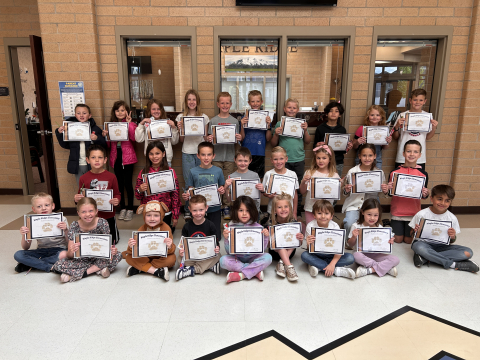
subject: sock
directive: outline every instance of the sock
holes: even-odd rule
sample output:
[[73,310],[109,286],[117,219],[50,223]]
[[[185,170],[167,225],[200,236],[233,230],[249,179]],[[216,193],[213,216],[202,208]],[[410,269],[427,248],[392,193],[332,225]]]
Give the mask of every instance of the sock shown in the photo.
[[456,263],[457,262],[453,262],[451,266],[450,267],[450,268],[455,269]]
[[372,274],[373,273],[373,269],[371,268],[367,268],[367,274]]

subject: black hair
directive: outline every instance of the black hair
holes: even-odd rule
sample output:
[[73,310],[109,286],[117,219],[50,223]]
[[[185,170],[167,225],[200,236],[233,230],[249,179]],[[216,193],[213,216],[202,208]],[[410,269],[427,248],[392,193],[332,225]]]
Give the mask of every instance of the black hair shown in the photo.
[[[365,149],[370,149],[375,154],[373,155],[377,155],[375,145],[368,143],[364,143],[366,144],[362,144],[358,149],[358,153],[359,161],[362,151]],[[372,172],[375,168],[377,163],[375,158],[371,166],[370,172],[371,170]],[[360,163],[361,165],[361,160]]]
[[197,153],[200,154],[200,149],[207,147],[211,149],[214,155],[215,153],[215,148],[213,144],[209,142],[203,141],[205,142],[201,142],[198,146],[198,150]]
[[86,157],[89,158],[92,151],[101,151],[106,159],[107,155],[107,153],[105,148],[100,145],[96,144],[92,144],[91,147],[90,145],[86,151]]
[[157,148],[164,154],[159,170],[161,171],[170,169],[169,168],[168,163],[166,157],[166,151],[164,145],[161,141],[157,140],[149,143],[146,150],[146,166],[144,172],[146,175],[149,171],[149,170],[152,165],[152,163],[149,157],[149,154],[152,149]]
[[238,215],[238,212],[242,203],[243,204],[245,205],[250,215],[250,219],[253,223],[257,222],[258,216],[258,211],[255,203],[253,199],[247,196],[242,195],[237,198],[233,203],[231,217],[233,222],[240,222]]
[[409,140],[404,144],[404,148],[403,150],[405,153],[407,145],[418,145],[420,148],[420,153],[422,150],[422,146],[420,142],[416,140]]
[[342,104],[334,101],[333,101],[326,105],[326,106],[324,109],[324,113],[327,114],[329,113],[332,108],[336,107],[338,110],[341,116],[344,114],[345,110]]
[[369,198],[364,201],[360,210],[359,218],[357,222],[357,224],[363,224],[365,221],[364,212],[373,209],[378,209],[379,213],[379,217],[377,223],[375,224],[378,228],[378,225],[382,222],[381,217],[382,219],[382,208],[380,202],[375,198]]

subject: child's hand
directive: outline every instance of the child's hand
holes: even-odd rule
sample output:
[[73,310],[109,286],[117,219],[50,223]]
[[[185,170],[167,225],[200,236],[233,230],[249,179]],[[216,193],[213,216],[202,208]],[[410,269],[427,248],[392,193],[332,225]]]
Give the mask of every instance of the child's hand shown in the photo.
[[399,118],[396,125],[399,125],[394,127],[396,128],[394,129],[398,130],[403,127],[406,119],[404,117],[400,117],[402,118]]
[[354,229],[352,232],[352,236],[354,237],[358,237],[359,233],[359,229]]
[[388,184],[381,184],[381,188],[383,193],[386,194],[388,193]]
[[135,239],[131,238],[130,238],[128,242],[128,246],[131,248],[134,248],[132,247],[137,245],[137,241]]
[[151,123],[151,119],[149,118],[145,118],[140,122],[139,126],[140,125],[148,126],[145,124],[149,124]]
[[433,119],[431,119],[432,129],[436,128],[438,125],[438,121],[437,121]]
[[344,189],[346,193],[350,193],[352,189],[353,185],[351,184],[346,184],[344,188]]
[[266,120],[267,128],[269,128],[272,121],[270,117],[268,116],[267,115]]
[[178,121],[177,126],[180,131],[183,127],[183,121]]
[[305,236],[301,233],[297,233],[296,235],[296,239],[300,241],[302,244],[304,237]]
[[269,236],[269,232],[268,229],[264,228],[262,231],[262,234],[265,236]]
[[451,228],[449,228],[447,232],[447,233],[451,239],[455,238],[456,237],[456,233],[455,229]]
[[172,222],[172,227],[174,227],[175,228],[178,223],[178,219],[173,219]]
[[353,147],[353,144],[350,140],[347,145],[346,152],[350,151]]
[[57,227],[62,230],[66,230],[67,229],[67,225],[66,222],[61,222],[57,224]]
[[118,250],[115,245],[112,245],[111,248],[111,252],[112,256],[113,256],[117,255],[118,251]]
[[73,253],[77,252],[78,251],[80,247],[80,243],[77,243],[71,242],[71,248]]
[[228,228],[226,228],[225,230],[224,228],[223,235],[225,239],[228,239],[229,235],[229,231],[230,232]]
[[275,129],[275,133],[276,135],[280,135],[283,131],[283,127],[279,127]]
[[218,190],[217,190],[219,194],[224,194],[225,192],[225,187],[223,186],[218,187]]
[[131,115],[132,111],[130,111],[127,115],[125,119],[127,123],[131,122],[132,120]]
[[109,200],[110,201],[108,202],[114,206],[118,206],[118,205],[120,201],[118,198],[111,198],[113,199]]
[[93,131],[90,136],[90,137],[92,141],[96,141],[98,137]]
[[183,257],[184,255],[184,249],[179,247],[179,256]]
[[142,192],[143,192],[147,190],[148,188],[148,184],[144,182],[145,183],[143,183],[137,188]]
[[106,129],[102,130],[102,136],[105,137],[108,135],[108,130],[104,130]]
[[361,143],[361,145],[366,143],[366,138],[362,136],[363,137],[358,138],[357,141],[360,145]]
[[393,238],[389,239],[388,243],[391,244],[395,243],[394,242],[394,239],[396,238],[392,237]]
[[264,193],[265,196],[271,199],[273,199],[276,195],[276,193],[270,194]]
[[85,196],[82,194],[76,194],[75,193],[74,198],[75,203],[76,203]]
[[214,250],[215,254],[218,254],[220,250],[219,246],[216,246]]
[[314,243],[316,237],[313,235],[308,235],[306,238],[307,244],[309,245],[313,243]]
[[248,116],[247,118],[246,116],[242,118],[241,120],[241,124],[244,128],[248,123]]
[[235,134],[235,138],[237,141],[241,141],[242,139],[242,135],[238,133]]
[[214,137],[212,136],[214,135],[209,135],[208,134],[207,139],[206,141],[209,142],[213,142]]
[[186,201],[189,200],[190,196],[190,194],[187,190],[187,192],[182,193],[182,199]]
[[316,145],[316,147],[322,146],[326,143],[324,142],[318,142]]
[[386,142],[389,144],[392,140],[392,136],[391,135],[387,137],[386,138]]
[[231,185],[233,181],[233,179],[229,178],[225,180],[225,185],[223,186],[227,187],[231,186]]
[[331,263],[328,266],[323,269],[326,277],[329,277],[333,275],[334,273],[335,267],[336,266]]
[[308,184],[310,182],[311,178],[311,176],[309,175],[305,175],[302,180],[302,182],[305,182],[303,183]]
[[413,230],[415,231],[413,232],[417,232],[419,230],[420,226],[420,224],[416,224]]
[[170,120],[167,120],[167,124],[170,125],[171,128],[174,129],[176,127],[174,121]]
[[301,128],[305,130],[308,128],[308,124],[306,120],[305,123],[304,121],[301,125]]
[[255,185],[255,188],[261,192],[265,191],[264,190],[264,187],[262,183],[259,183]]
[[393,182],[389,182],[388,185],[388,189],[391,190],[393,189]]
[[58,128],[58,132],[61,133],[63,133],[65,131],[65,127],[63,126],[62,126]]
[[165,238],[164,240],[164,244],[165,242],[167,246],[167,249],[170,249],[172,245],[173,241],[171,238]]
[[28,227],[24,226],[23,225],[20,229],[21,236],[22,235],[24,235],[28,233],[29,231]]
[[422,190],[422,196],[425,198],[429,196],[429,189],[425,187],[423,187]]

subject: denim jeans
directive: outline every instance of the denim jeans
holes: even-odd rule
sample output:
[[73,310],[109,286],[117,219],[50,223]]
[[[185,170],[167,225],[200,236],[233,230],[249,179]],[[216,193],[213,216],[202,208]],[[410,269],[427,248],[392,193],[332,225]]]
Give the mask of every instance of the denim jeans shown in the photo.
[[[430,243],[423,241],[414,241],[411,247],[414,252],[429,261],[442,265],[446,269],[450,268],[450,267],[454,262],[463,261],[469,259],[473,256],[473,252],[470,248],[458,245],[450,245],[442,244]],[[466,256],[465,252],[469,252],[470,256]]]
[[58,261],[59,253],[66,250],[66,249],[58,247],[52,248],[43,248],[32,250],[22,250],[18,251],[13,255],[16,261],[27,266],[47,272],[49,272],[54,264]]
[[[334,255],[330,254],[310,254],[307,250],[301,254],[302,261],[310,265],[316,267],[320,271],[324,271],[323,269],[327,267],[333,259]],[[334,267],[343,267],[348,266],[354,263],[354,256],[350,253],[344,253]]]
[[350,211],[346,211],[344,221],[343,219],[344,228],[346,231],[346,236],[348,237],[350,233],[350,229],[353,224],[359,219],[359,210],[352,210]]
[[341,178],[342,178],[343,168],[344,168],[344,164],[343,163],[341,164],[336,164],[336,170],[338,174],[340,177]]
[[[190,174],[190,169],[200,165],[200,160],[197,156],[196,154],[187,154],[182,152],[182,171],[185,184]],[[189,211],[188,207],[189,203],[187,200],[184,208],[186,213],[187,212]],[[183,191],[180,192],[183,193]]]

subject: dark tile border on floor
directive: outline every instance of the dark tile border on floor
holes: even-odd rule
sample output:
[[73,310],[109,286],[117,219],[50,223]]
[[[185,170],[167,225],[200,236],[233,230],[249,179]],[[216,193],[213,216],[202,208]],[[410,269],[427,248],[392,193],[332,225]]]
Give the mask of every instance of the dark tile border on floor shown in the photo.
[[464,359],[449,353],[445,351],[441,351],[441,352],[435,355],[431,358],[428,360],[451,360],[449,359],[456,360],[466,360]]

